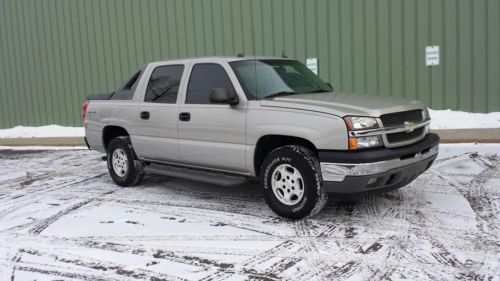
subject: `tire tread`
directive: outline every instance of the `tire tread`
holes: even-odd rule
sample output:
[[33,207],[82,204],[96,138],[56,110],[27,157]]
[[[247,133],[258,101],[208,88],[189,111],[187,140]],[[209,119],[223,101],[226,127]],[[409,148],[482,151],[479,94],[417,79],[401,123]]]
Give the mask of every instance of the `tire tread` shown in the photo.
[[317,179],[316,191],[315,201],[311,209],[308,214],[285,214],[281,212],[274,206],[270,200],[266,197],[268,204],[273,211],[278,214],[293,219],[300,219],[310,217],[315,215],[323,209],[327,202],[328,197],[326,192],[323,191],[322,186],[322,180],[320,170],[320,165],[318,160],[314,153],[310,149],[297,145],[287,145],[275,149],[269,153],[268,157],[265,159],[261,168],[261,184],[264,185],[266,180],[266,173],[265,171],[270,161],[275,155],[283,153],[288,153],[291,151],[304,159],[314,175],[312,176]]
[[[115,182],[119,185],[124,186],[135,186],[139,184],[142,180],[145,174],[144,169],[144,161],[139,160],[134,150],[129,136],[120,136],[111,140],[109,147],[114,143],[112,142],[120,141],[127,145],[128,150],[131,154],[133,163],[132,167],[130,167],[129,172],[129,176],[125,181],[121,182],[112,177]],[[111,156],[108,150],[108,167],[109,165],[109,161],[111,161]],[[111,174],[111,168],[110,171]]]

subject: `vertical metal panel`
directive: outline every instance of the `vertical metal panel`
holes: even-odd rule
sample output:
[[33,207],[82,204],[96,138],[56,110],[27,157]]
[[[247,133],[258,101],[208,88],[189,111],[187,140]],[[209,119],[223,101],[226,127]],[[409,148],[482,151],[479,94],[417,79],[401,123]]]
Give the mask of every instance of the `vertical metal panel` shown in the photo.
[[[80,105],[86,94],[96,92],[111,91],[139,66],[153,60],[212,55],[234,55],[238,53],[279,56],[283,53],[303,61],[309,57],[317,57],[319,61],[319,74],[339,91],[386,95],[422,100],[434,108],[448,108],[483,112],[500,110],[500,0],[209,0],[110,0],[106,1],[94,0],[0,0],[0,126],[57,124],[80,126]],[[439,45],[441,50],[441,65],[432,67],[425,66],[425,49],[426,45]]]
[[472,1],[461,0],[459,4],[458,18],[459,16],[458,26],[459,65],[459,107],[467,111],[471,111],[473,103],[474,94],[472,83],[472,43],[473,45],[472,36],[472,32],[471,28],[472,24]]
[[284,38],[284,46],[283,51],[289,56],[296,57],[295,44],[295,40],[294,36],[295,32],[292,18],[294,17],[293,12],[293,6],[291,1],[284,0],[282,1],[283,9],[283,13],[284,17],[283,19],[285,40]]
[[377,1],[365,1],[366,10],[365,14],[366,18],[365,29],[366,27],[366,40],[365,44],[366,52],[366,61],[365,66],[367,78],[366,76],[366,89],[367,93],[372,94],[377,94],[379,87],[379,78],[378,80],[379,73],[378,68],[379,56],[377,55],[378,51],[378,39],[377,8]]
[[378,48],[378,74],[379,86],[377,94],[380,95],[391,95],[391,60],[392,56],[391,55],[392,51],[390,47],[391,35],[391,15],[389,11],[390,7],[390,0],[379,0],[377,10],[377,20]]
[[[220,0],[218,5],[215,8],[220,10],[219,20],[222,39],[222,54],[235,53],[232,37],[233,37],[233,25],[231,24],[232,20],[232,14],[231,0]],[[181,30],[179,31],[185,33],[185,30]]]
[[488,40],[486,57],[488,62],[487,69],[487,80],[488,106],[484,111],[498,111],[500,103],[500,30],[500,1],[496,0],[488,0],[487,12],[485,25],[487,30],[486,37]]
[[[429,10],[430,8],[429,16],[430,20],[429,24],[430,30],[429,35],[431,45],[439,45],[442,50],[445,46],[444,37],[444,8],[443,10],[444,0],[431,0],[429,3]],[[441,108],[442,109],[445,95],[443,82],[444,82],[444,67],[430,67],[431,98],[430,103],[436,107]],[[440,56],[441,64],[446,66],[446,60],[445,51],[441,50],[442,55]]]
[[7,42],[6,25],[7,25],[6,16],[6,8],[3,4],[0,10],[0,25],[5,28],[0,28],[0,42],[4,42],[1,44],[0,59],[0,107],[1,113],[0,117],[2,121],[1,123],[9,124],[12,123],[12,116],[10,110],[10,105],[11,95],[7,95],[6,93],[9,92],[11,82],[8,70],[9,64],[8,59],[7,45],[5,42]]
[[343,88],[343,80],[342,78],[343,70],[341,66],[342,59],[341,28],[341,17],[340,0],[332,0],[330,6],[329,24],[330,30],[330,37],[331,47],[330,51],[331,55],[331,59],[329,63],[332,68],[332,72],[330,81],[334,86],[337,91]]
[[[454,108],[458,108],[458,100],[459,62],[460,58],[459,55],[458,32],[458,2],[455,0],[444,0],[444,36],[443,57],[443,61],[446,66],[444,70],[444,79],[443,83],[445,88],[443,96],[444,100],[444,105]],[[455,12],[448,12],[453,11]]]
[[402,6],[403,10],[402,15],[403,19],[402,24],[403,40],[402,44],[403,48],[403,62],[402,60],[403,68],[402,70],[403,74],[403,92],[401,96],[408,99],[416,99],[418,94],[418,89],[417,65],[422,62],[418,53],[421,49],[417,46],[417,40],[416,31],[418,18],[416,12],[416,8],[417,2],[413,0],[403,0]]
[[[487,76],[486,70],[488,65],[487,56],[486,58],[488,39],[486,36],[487,27],[485,23],[487,19],[486,0],[474,0],[472,3],[472,52],[473,62],[472,66],[473,96],[473,110],[476,111],[484,110],[487,106],[487,94],[486,90]],[[492,28],[499,28],[498,27],[489,27]]]
[[318,57],[323,58],[320,64],[319,62],[319,72],[323,74],[325,78],[326,77],[330,77],[331,74],[329,64],[330,55],[329,57],[330,47],[330,43],[328,31],[329,28],[328,23],[328,19],[329,15],[328,10],[328,0],[317,0],[315,2],[316,16],[315,20],[316,30],[316,35],[318,39],[316,43],[316,50]]
[[341,67],[343,88],[342,89],[348,92],[354,92],[353,62],[353,55],[352,51],[353,47],[353,35],[352,28],[353,24],[352,13],[352,0],[340,0],[340,43],[339,41],[341,52],[341,64],[338,66]]
[[417,2],[416,16],[417,20],[416,32],[417,40],[417,88],[417,98],[430,105],[432,94],[431,82],[432,67],[425,66],[423,53],[426,45],[432,45],[432,41],[430,39],[430,32],[431,28],[430,23],[430,5],[433,0],[423,0]]
[[366,35],[365,28],[366,28],[365,23],[365,11],[364,6],[365,0],[353,0],[352,3],[352,7],[353,13],[352,17],[353,31],[353,38],[352,42],[353,46],[353,75],[355,83],[353,83],[353,91],[366,93],[366,76],[365,39]]
[[391,72],[390,70],[391,95],[400,96],[404,93],[404,64],[405,60],[404,55],[404,47],[403,30],[404,26],[403,17],[404,13],[403,8],[403,1],[391,1],[391,6],[389,11],[390,15],[390,34],[391,32],[390,41],[390,50],[391,54],[390,65]]

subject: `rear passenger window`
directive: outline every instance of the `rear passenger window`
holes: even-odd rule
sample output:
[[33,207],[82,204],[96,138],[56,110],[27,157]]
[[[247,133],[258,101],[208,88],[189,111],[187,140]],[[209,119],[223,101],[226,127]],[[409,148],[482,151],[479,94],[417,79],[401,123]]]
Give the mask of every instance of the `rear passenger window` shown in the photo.
[[138,83],[140,77],[142,73],[142,69],[138,71],[127,80],[120,88],[120,89],[114,92],[110,99],[113,100],[131,100],[133,96],[136,87]]
[[164,103],[176,103],[179,87],[184,68],[184,65],[169,65],[167,66],[162,66],[155,68],[150,78],[146,91],[145,102]]
[[224,68],[218,64],[196,64],[193,68],[191,74],[187,91],[186,104],[210,104],[209,98],[211,93],[214,88],[224,88],[233,93],[235,92],[234,88]]

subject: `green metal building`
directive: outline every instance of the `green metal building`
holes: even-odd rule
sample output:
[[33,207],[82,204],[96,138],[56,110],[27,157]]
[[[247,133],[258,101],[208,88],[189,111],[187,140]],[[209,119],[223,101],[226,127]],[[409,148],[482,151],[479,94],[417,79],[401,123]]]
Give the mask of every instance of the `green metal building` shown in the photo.
[[[333,84],[337,91],[384,95],[422,100],[435,109],[447,108],[478,112],[500,111],[500,0],[0,0],[0,128],[22,125],[55,124],[81,126],[81,103],[88,93],[111,91],[139,66],[150,61],[183,57],[244,54],[294,57],[304,62],[308,58],[318,58],[319,76]],[[439,46],[439,65],[426,66],[426,46]]]

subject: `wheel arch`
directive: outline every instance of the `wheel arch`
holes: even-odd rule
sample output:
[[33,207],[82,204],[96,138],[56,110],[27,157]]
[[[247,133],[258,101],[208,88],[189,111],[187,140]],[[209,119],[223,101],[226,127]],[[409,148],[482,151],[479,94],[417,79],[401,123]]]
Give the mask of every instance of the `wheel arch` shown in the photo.
[[112,139],[116,137],[123,136],[129,136],[129,134],[127,130],[121,126],[109,125],[110,126],[106,126],[103,128],[102,141],[104,149],[107,150],[109,144]]
[[295,136],[276,134],[269,134],[260,137],[257,142],[254,152],[253,164],[256,177],[259,177],[260,168],[264,160],[267,156],[271,152],[277,148],[289,145],[299,145],[305,147],[309,149],[318,157],[318,149],[312,142],[305,138]]

